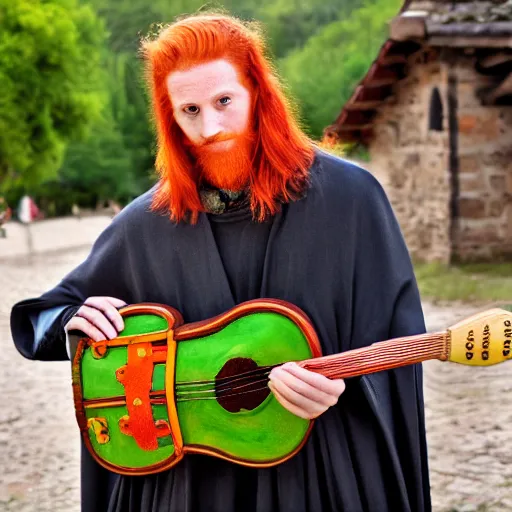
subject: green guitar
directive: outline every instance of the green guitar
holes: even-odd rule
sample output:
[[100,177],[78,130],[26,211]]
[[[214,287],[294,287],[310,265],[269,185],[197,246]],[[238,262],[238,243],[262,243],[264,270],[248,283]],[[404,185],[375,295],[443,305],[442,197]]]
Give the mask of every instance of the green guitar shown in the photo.
[[175,309],[157,304],[137,304],[120,309],[126,328],[113,340],[96,342],[84,337],[79,344],[73,360],[73,389],[77,420],[87,447],[97,461],[108,469],[121,474],[140,475],[162,471],[175,465],[188,453],[208,454],[248,466],[267,467],[283,462],[298,452],[306,441],[313,423],[295,416],[280,405],[268,388],[268,376],[272,368],[288,361],[298,361],[301,366],[333,378],[344,378],[402,366],[434,358],[474,365],[494,364],[510,358],[512,314],[504,309],[492,309],[440,333],[414,336],[376,343],[368,347],[321,358],[320,343],[311,322],[299,308],[280,300],[262,299],[243,303],[216,318],[184,325],[181,314]]

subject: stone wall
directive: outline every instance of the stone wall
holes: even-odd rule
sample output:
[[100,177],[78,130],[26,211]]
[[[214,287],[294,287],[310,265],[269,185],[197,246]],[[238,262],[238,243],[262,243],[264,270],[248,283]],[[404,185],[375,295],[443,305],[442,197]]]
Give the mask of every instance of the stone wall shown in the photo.
[[[422,261],[493,261],[512,258],[512,106],[483,106],[478,91],[493,84],[492,78],[481,75],[474,70],[474,58],[461,50],[447,61],[447,52],[442,59],[435,53],[417,58],[411,65],[408,77],[395,86],[395,96],[380,109],[375,120],[375,136],[369,148],[371,161],[367,166],[382,183],[391,201],[413,258]],[[457,104],[457,154],[459,171],[456,177],[457,215],[453,220],[450,207],[453,187],[450,175],[450,146],[448,88],[449,76],[455,77]],[[433,89],[438,88],[442,104],[443,116],[442,131],[429,130],[429,110]]]
[[459,215],[454,236],[454,257],[462,261],[481,260],[494,261],[512,257],[512,106],[483,106],[478,96],[478,90],[492,85],[492,78],[483,76],[475,72],[473,60],[470,56],[460,56],[452,70],[457,79],[458,115],[459,193]]
[[[371,160],[367,166],[384,186],[400,224],[412,257],[417,260],[449,262],[451,254],[450,227],[450,200],[449,145],[447,103],[447,80],[446,73],[438,59],[419,57],[412,63],[408,77],[395,86],[395,97],[380,109],[375,121],[375,136],[369,148]],[[443,131],[429,131],[429,110],[432,92],[436,86],[439,91],[443,106]]]

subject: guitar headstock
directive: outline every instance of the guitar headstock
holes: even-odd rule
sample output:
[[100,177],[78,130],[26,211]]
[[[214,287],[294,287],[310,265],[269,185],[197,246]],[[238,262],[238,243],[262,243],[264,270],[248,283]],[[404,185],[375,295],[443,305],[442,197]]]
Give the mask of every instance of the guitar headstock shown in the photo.
[[512,358],[512,306],[507,306],[491,309],[474,315],[456,324],[448,329],[450,336],[450,350],[449,361],[475,366],[488,366],[500,363]]

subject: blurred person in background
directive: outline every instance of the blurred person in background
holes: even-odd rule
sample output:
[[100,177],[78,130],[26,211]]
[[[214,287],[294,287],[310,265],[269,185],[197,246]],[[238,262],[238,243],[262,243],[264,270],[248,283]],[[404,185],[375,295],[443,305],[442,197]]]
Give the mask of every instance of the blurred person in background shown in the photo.
[[18,218],[22,223],[27,225],[36,220],[42,219],[43,215],[37,206],[33,198],[25,194],[20,200],[18,208]]
[[81,210],[79,206],[75,203],[73,203],[71,210],[73,217],[74,217],[79,220],[81,220]]
[[[372,175],[353,164],[319,150],[299,128],[266,53],[258,28],[224,15],[204,14],[186,17],[162,29],[156,38],[143,43],[158,139],[156,166],[161,178],[156,186],[122,210],[97,240],[87,260],[41,297],[18,302],[12,310],[11,327],[16,347],[27,359],[64,360],[72,356],[78,331],[96,341],[115,338],[124,326],[118,309],[126,304],[143,302],[164,303],[179,309],[187,323],[211,318],[247,300],[265,297],[286,300],[303,309],[314,323],[325,355],[366,346],[376,341],[424,332],[424,321],[411,262],[399,228],[383,189]],[[272,370],[269,387],[284,408],[303,418],[317,418],[310,439],[296,456],[272,468],[249,468],[204,455],[188,455],[176,467],[161,473],[138,477],[116,475],[99,466],[85,449],[82,453],[82,510],[87,511],[138,512],[333,511],[418,512],[431,510],[425,435],[421,365],[350,379],[333,381],[291,363]]]

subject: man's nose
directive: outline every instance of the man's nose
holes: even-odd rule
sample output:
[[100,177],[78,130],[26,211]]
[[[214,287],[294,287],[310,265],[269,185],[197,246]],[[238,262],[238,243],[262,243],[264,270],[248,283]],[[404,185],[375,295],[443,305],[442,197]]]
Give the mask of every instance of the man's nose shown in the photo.
[[211,113],[207,112],[203,112],[203,116],[201,130],[201,137],[205,140],[218,134],[222,132],[222,129],[217,113],[213,112]]

